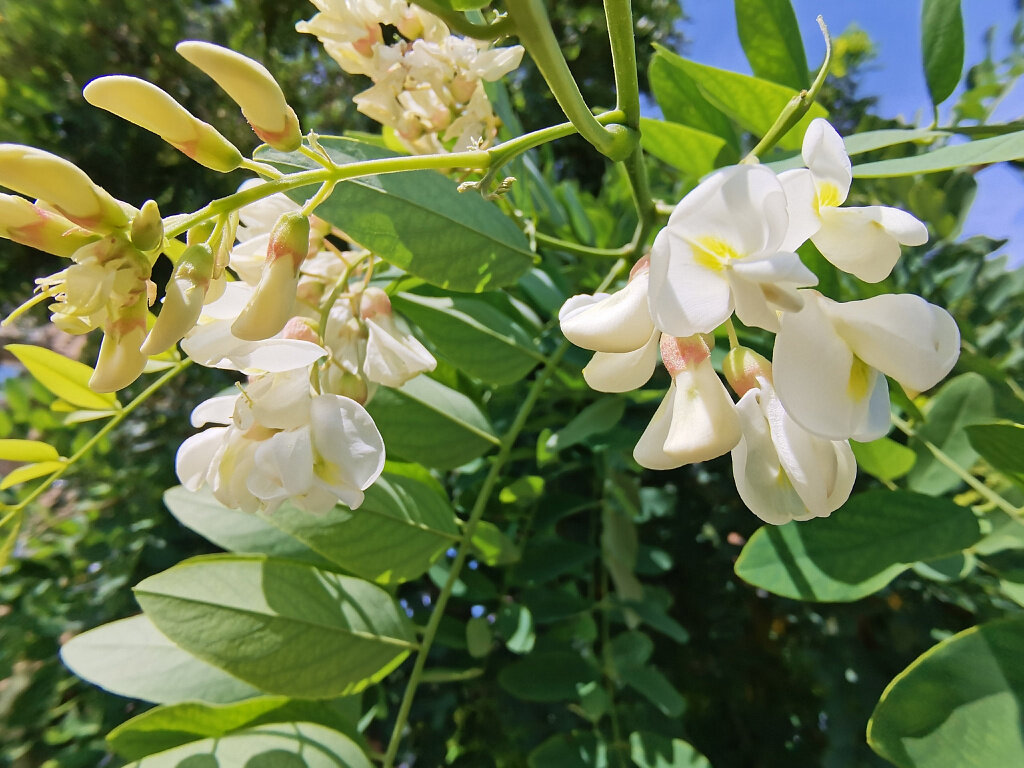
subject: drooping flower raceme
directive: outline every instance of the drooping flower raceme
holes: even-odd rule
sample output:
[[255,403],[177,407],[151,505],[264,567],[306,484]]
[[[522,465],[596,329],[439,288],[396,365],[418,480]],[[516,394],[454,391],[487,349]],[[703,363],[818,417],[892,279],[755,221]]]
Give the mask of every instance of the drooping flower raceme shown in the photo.
[[802,302],[796,288],[816,285],[817,279],[801,262],[797,254],[781,249],[789,224],[786,196],[774,172],[758,166],[734,166],[715,173],[690,192],[675,208],[666,227],[658,234],[651,252],[650,311],[658,328],[671,335],[681,337],[710,332],[727,320],[734,311],[743,323],[773,331],[778,329],[777,311],[796,311]]
[[784,314],[773,352],[774,380],[778,395],[789,414],[807,430],[832,439],[874,440],[889,432],[890,415],[886,376],[890,376],[915,395],[934,386],[950,371],[958,358],[960,336],[955,322],[947,311],[913,294],[883,295],[846,303],[833,302],[814,291],[805,291],[804,305],[800,312]]
[[879,282],[888,276],[900,255],[902,245],[922,245],[928,240],[927,227],[906,211],[885,206],[839,207],[847,198],[853,177],[851,165],[843,140],[826,120],[819,118],[811,122],[804,136],[802,156],[807,168],[783,172],[779,177],[789,200],[790,227],[783,248],[794,250],[809,237],[825,258],[837,267],[867,282]]

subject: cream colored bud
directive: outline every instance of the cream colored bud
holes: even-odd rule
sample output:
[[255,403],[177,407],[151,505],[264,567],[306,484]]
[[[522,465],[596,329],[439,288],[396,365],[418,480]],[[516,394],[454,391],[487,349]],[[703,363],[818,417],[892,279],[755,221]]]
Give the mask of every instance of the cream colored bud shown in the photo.
[[199,41],[182,41],[176,47],[177,52],[216,82],[239,107],[257,136],[273,148],[283,151],[296,151],[301,144],[302,137],[298,119],[286,100],[281,88],[273,76],[261,63],[234,51],[211,43]]
[[316,344],[320,343],[319,337],[310,320],[301,316],[294,316],[288,320],[280,336],[285,339],[289,339],[307,341]]
[[192,245],[207,242],[212,235],[215,229],[215,225],[213,221],[204,221],[189,229],[186,234],[186,241],[188,245]]
[[142,207],[138,215],[132,220],[131,229],[131,239],[134,246],[142,251],[150,251],[160,247],[163,241],[163,221],[157,203],[153,200],[147,200]]
[[147,356],[160,354],[181,340],[197,323],[202,309],[214,266],[214,255],[206,244],[197,244],[188,247],[182,255],[165,288],[165,298],[162,310],[141,348],[141,352]]
[[140,376],[147,362],[147,356],[139,350],[146,335],[146,302],[140,299],[133,305],[123,308],[119,316],[106,325],[95,370],[89,382],[90,388],[97,392],[115,392],[131,384]]
[[127,225],[128,218],[118,201],[97,185],[79,168],[65,159],[36,148],[15,144],[0,144],[0,185],[29,197],[41,199],[79,226],[104,233]]
[[219,172],[228,172],[238,167],[242,161],[241,153],[212,126],[198,119],[167,93],[155,85],[139,78],[121,75],[99,77],[89,83],[82,92],[86,101],[156,134],[180,151],[202,165]]
[[70,257],[80,248],[99,239],[100,235],[82,229],[60,214],[36,206],[26,199],[19,196],[0,194],[0,236],[18,243],[61,257]]
[[770,382],[772,381],[772,371],[771,362],[761,355],[748,348],[742,347],[736,347],[730,350],[723,361],[722,367],[723,373],[730,386],[738,397],[742,397],[746,392],[759,386],[758,377],[763,378]]
[[283,214],[279,217],[270,234],[267,256],[267,262],[283,259],[289,260],[295,272],[297,279],[300,266],[307,256],[309,251],[309,239],[310,227],[309,218],[297,211],[291,211]]

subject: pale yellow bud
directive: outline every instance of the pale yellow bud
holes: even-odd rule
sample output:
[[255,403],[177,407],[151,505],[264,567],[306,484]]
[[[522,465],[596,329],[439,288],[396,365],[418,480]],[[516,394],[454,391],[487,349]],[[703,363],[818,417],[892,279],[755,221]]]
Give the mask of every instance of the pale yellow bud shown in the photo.
[[241,153],[212,126],[198,119],[162,89],[147,81],[124,75],[97,77],[82,90],[86,101],[156,134],[180,151],[202,165],[219,172],[228,172],[238,167],[242,161]]
[[27,196],[43,200],[74,223],[91,230],[106,232],[128,225],[128,218],[118,201],[97,185],[79,168],[65,159],[36,148],[15,144],[0,144],[0,185]]
[[80,228],[62,215],[36,206],[26,199],[19,196],[0,194],[0,236],[21,244],[61,257],[70,257],[80,248],[99,239],[99,235]]
[[89,382],[90,388],[97,392],[115,392],[127,386],[136,380],[145,368],[147,357],[139,350],[146,335],[146,302],[141,299],[132,305],[122,308],[121,314],[106,325],[95,370]]
[[183,41],[176,46],[177,52],[216,82],[238,106],[258,137],[273,148],[283,151],[298,150],[302,140],[298,119],[287,102],[280,86],[268,70],[261,63],[229,49],[203,41]]
[[141,251],[149,251],[157,248],[163,243],[163,221],[157,203],[153,200],[148,200],[142,207],[138,215],[132,220],[131,229],[131,236],[132,244]]
[[758,377],[763,378],[770,382],[772,381],[772,371],[771,362],[761,355],[751,349],[743,347],[736,347],[730,350],[723,361],[722,368],[723,373],[730,386],[739,398],[751,389],[760,388]]
[[187,247],[166,286],[164,303],[157,320],[141,348],[141,352],[147,356],[160,354],[181,340],[197,323],[202,309],[214,266],[214,257],[210,248],[203,243]]

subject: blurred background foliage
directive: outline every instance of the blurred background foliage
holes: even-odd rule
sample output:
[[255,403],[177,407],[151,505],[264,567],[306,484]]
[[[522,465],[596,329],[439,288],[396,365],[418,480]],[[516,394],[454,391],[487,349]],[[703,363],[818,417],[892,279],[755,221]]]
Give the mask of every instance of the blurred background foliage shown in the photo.
[[[605,714],[609,693],[595,685],[579,707],[536,706],[548,693],[523,690],[513,679],[542,679],[549,669],[526,667],[529,651],[594,660],[595,648],[613,648],[623,687],[614,691],[623,729],[674,732],[684,736],[717,766],[861,768],[886,764],[864,744],[863,728],[885,684],[935,641],[995,615],[1014,603],[990,569],[911,570],[874,596],[849,605],[808,604],[773,596],[741,583],[732,570],[741,546],[759,525],[733,492],[728,458],[664,473],[633,474],[624,461],[668,378],[632,395],[605,428],[553,456],[545,447],[568,418],[603,401],[577,377],[563,377],[531,419],[520,445],[508,484],[485,515],[522,558],[514,570],[473,563],[451,605],[431,667],[479,670],[466,685],[426,684],[414,705],[412,745],[422,765],[519,767],[549,737],[575,730],[582,741]],[[157,189],[162,212],[187,211],[234,189],[241,177],[215,175],[185,161],[158,139],[84,104],[80,88],[94,76],[124,72],[155,81],[246,150],[256,142],[230,103],[172,51],[177,40],[195,38],[217,41],[263,61],[282,83],[305,128],[327,133],[368,127],[350,100],[366,84],[342,75],[311,38],[294,33],[294,22],[314,12],[305,0],[155,3],[139,0],[4,0],[0,5],[0,140],[31,144],[65,155],[120,198],[139,205]],[[10,563],[0,574],[0,766],[58,768],[119,765],[102,742],[105,733],[146,706],[106,694],[70,675],[56,657],[62,637],[137,611],[127,586],[209,546],[176,523],[162,507],[160,493],[175,482],[172,457],[187,433],[190,407],[226,383],[217,372],[194,370],[150,401],[36,505]],[[961,327],[967,351],[953,374],[979,373],[994,394],[1000,416],[1022,420],[1021,402],[1010,390],[1024,375],[1024,271],[1008,271],[997,240],[956,238],[975,185],[970,171],[856,183],[851,203],[900,205],[930,223],[931,244],[909,251],[886,284],[865,287],[822,268],[823,291],[846,301],[886,290],[913,292],[950,309]],[[544,231],[605,247],[627,241],[635,220],[626,183],[580,146],[566,155],[559,146],[559,162],[539,152],[540,170],[555,194],[536,208]],[[589,104],[612,104],[603,13],[599,2],[554,3],[548,9]],[[65,455],[92,432],[90,425],[64,425],[48,407],[52,397],[25,376],[5,380],[0,437],[48,436]],[[838,39],[838,66],[822,97],[841,133],[894,126],[870,116],[871,100],[858,92],[857,70],[871,59],[870,39],[852,29]],[[637,534],[636,573],[645,585],[644,632],[636,631],[628,609],[608,607],[616,592],[602,563],[601,529],[623,519],[621,542]],[[596,285],[602,264],[547,254],[542,270],[546,283],[518,293],[547,322],[572,286]],[[642,72],[654,41],[686,51],[677,25],[683,10],[673,0],[635,2]],[[531,129],[562,120],[536,72],[528,66],[512,85],[512,101]],[[7,307],[23,298],[34,277],[47,271],[39,256],[2,244],[0,300]],[[1010,76],[1012,64],[982,61],[972,72],[974,86],[961,100],[962,114],[977,116]],[[428,578],[402,587],[400,597],[422,623],[446,565],[442,560]],[[506,650],[486,655],[467,641],[467,629],[485,604],[500,613],[490,638]],[[393,712],[407,669],[363,697],[382,722]],[[652,162],[655,193],[674,203],[695,181]],[[486,471],[482,464],[447,478],[457,507],[471,503]],[[516,389],[491,392],[488,408],[496,425],[508,424],[518,404]],[[904,144],[867,157],[881,159],[919,151]],[[953,480],[963,503],[981,501]],[[567,362],[583,366],[588,355],[573,349]],[[1024,503],[1020,489],[1002,488],[1009,500]],[[862,472],[857,491],[879,484]],[[371,725],[371,744],[385,732]]]

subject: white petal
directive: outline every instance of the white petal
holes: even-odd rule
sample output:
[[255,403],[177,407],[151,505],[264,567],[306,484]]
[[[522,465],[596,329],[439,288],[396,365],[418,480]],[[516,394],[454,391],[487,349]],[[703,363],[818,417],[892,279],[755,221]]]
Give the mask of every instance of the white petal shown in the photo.
[[773,362],[773,379],[778,396],[786,410],[797,423],[813,433],[836,440],[848,439],[865,423],[871,394],[876,384],[877,372],[861,363],[854,367],[855,357],[849,346],[833,327],[821,305],[830,303],[814,291],[801,291],[805,300],[803,308],[797,313],[784,313],[774,347]]
[[799,311],[804,301],[796,289],[817,285],[818,279],[801,261],[797,254],[790,252],[779,252],[766,257],[738,261],[732,266],[730,278],[737,317],[746,325],[760,327],[773,332],[778,330],[777,311]]
[[202,402],[194,408],[191,414],[191,424],[195,427],[200,427],[209,423],[230,424],[236,401],[238,395],[228,395],[215,397]]
[[834,186],[838,197],[836,205],[840,204],[846,200],[852,180],[851,163],[842,138],[826,120],[819,117],[810,123],[803,139],[802,154],[806,166],[813,174],[816,185],[820,191],[823,184],[830,184]]
[[311,411],[314,449],[324,461],[318,462],[317,477],[322,483],[336,493],[344,501],[346,497],[355,500],[354,491],[363,491],[373,483],[383,470],[385,459],[384,443],[372,419],[365,409],[353,400],[336,395],[321,395],[313,399]]
[[949,373],[959,356],[960,338],[956,323],[946,310],[931,304],[914,294],[885,294],[864,300],[830,305],[826,309],[837,330],[861,359],[911,389],[920,392],[931,388]]
[[583,371],[584,379],[593,390],[612,393],[631,391],[644,385],[653,374],[658,360],[660,331],[654,329],[647,343],[639,349],[632,352],[622,353],[596,352]]
[[225,283],[222,295],[215,300],[204,306],[200,319],[225,320],[233,320],[242,310],[251,298],[253,287],[244,282],[238,281]]
[[694,251],[688,243],[674,236],[665,228],[656,238],[651,254],[649,304],[655,326],[671,336],[685,337],[700,333],[709,333],[729,317],[733,310],[732,298],[728,280],[723,270],[714,270],[696,263]]
[[183,486],[192,491],[196,491],[204,485],[214,457],[228,431],[228,427],[218,427],[206,430],[185,440],[180,446],[176,455],[175,467],[176,473]]
[[232,368],[250,375],[262,373],[277,373],[307,368],[314,362],[328,353],[325,349],[311,342],[295,339],[268,339],[257,342],[241,342],[228,358],[218,361],[225,364],[215,365],[211,367]]
[[570,298],[558,313],[563,335],[576,346],[595,351],[613,353],[631,352],[642,347],[650,337],[654,327],[647,301],[649,277],[648,272],[641,272],[619,291],[613,294],[597,294],[592,297],[581,295]]
[[862,442],[869,442],[880,438],[887,434],[891,427],[891,413],[890,400],[888,392],[888,381],[885,376],[875,370],[871,385],[867,409],[861,422],[849,438]]
[[[897,210],[875,206],[860,208],[827,208],[822,210],[822,226],[811,239],[824,257],[837,267],[867,282],[878,282],[888,277],[901,254],[900,241],[884,227],[883,218],[900,225],[898,231],[916,241],[920,239],[906,221],[886,212]],[[909,214],[904,215],[917,222]]]
[[415,337],[398,329],[391,317],[378,315],[366,320],[366,326],[369,334],[365,353],[364,372],[369,380],[391,387],[398,387],[423,372],[433,370],[436,366],[436,361],[430,353]]
[[817,192],[811,172],[806,169],[795,169],[779,174],[779,180],[786,194],[789,223],[785,238],[779,247],[781,251],[795,251],[821,227],[821,219],[818,213]]
[[277,433],[257,445],[254,455],[254,472],[248,477],[247,484],[248,490],[263,501],[282,501],[307,492],[313,484],[313,455],[309,427]]
[[641,436],[633,451],[633,457],[641,466],[650,469],[664,470],[676,468],[685,463],[667,455],[664,450],[664,446],[670,431],[676,393],[676,385],[673,381],[649,424]]

